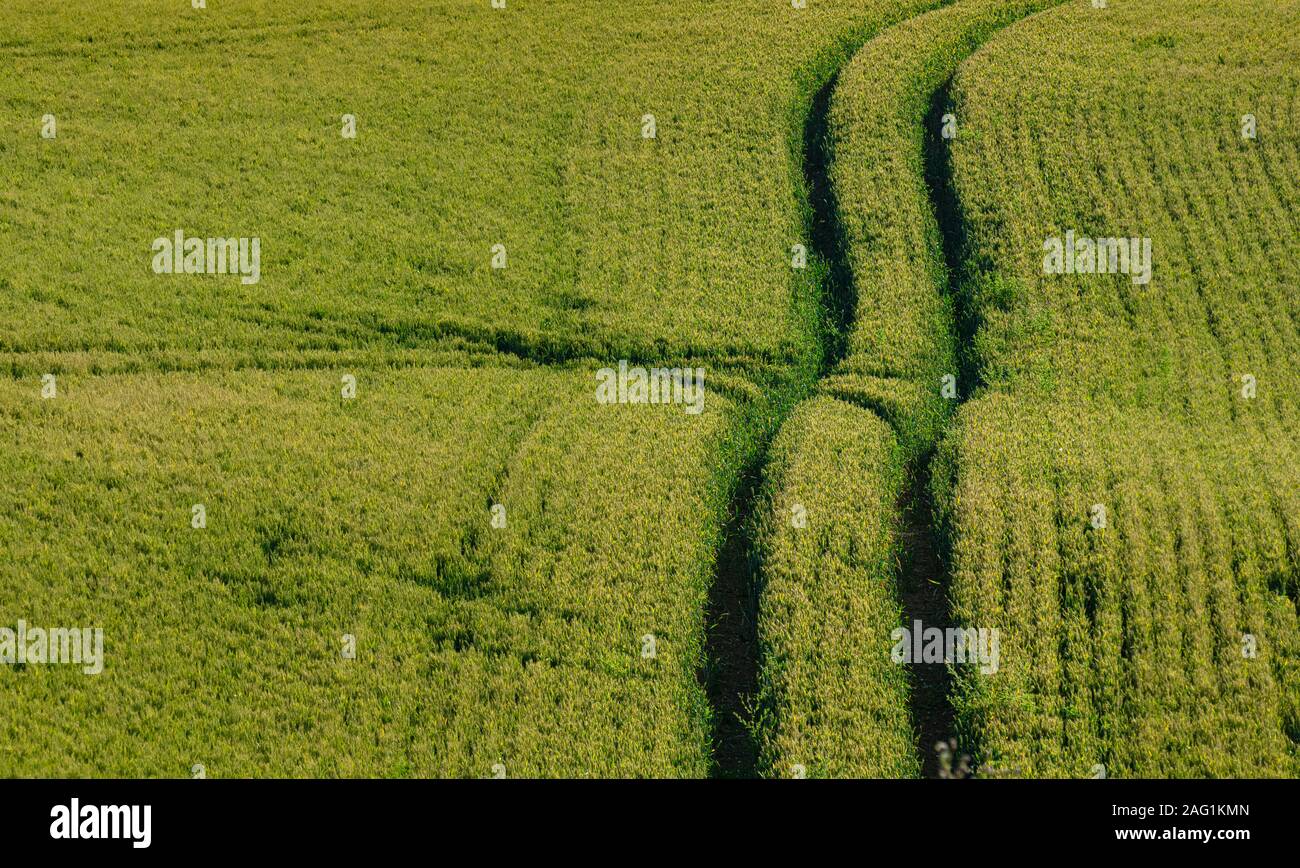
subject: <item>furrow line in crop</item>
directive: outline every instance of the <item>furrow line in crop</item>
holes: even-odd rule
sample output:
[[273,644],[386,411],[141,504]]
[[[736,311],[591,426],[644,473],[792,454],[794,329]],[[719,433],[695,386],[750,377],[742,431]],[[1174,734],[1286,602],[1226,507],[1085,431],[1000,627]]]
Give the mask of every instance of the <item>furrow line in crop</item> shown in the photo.
[[[969,324],[956,283],[970,257],[949,158],[949,82],[961,63],[1001,29],[1055,4],[1050,0],[967,0],[910,20],[862,47],[817,95],[804,132],[804,170],[812,218],[807,233],[821,267],[822,301],[828,325],[822,332],[823,366],[812,393],[854,404],[882,418],[894,432],[894,445],[862,454],[846,445],[825,452],[823,461],[899,462],[901,479],[886,471],[879,481],[894,507],[892,542],[869,542],[861,536],[863,514],[844,525],[841,518],[864,508],[836,486],[812,491],[806,463],[785,480],[774,477],[768,547],[776,560],[750,566],[763,573],[761,649],[769,655],[756,665],[764,691],[757,712],[762,757],[758,769],[771,775],[906,775],[909,762],[884,742],[867,750],[827,731],[824,720],[857,718],[867,730],[881,725],[891,699],[887,676],[874,655],[889,636],[887,602],[876,597],[880,580],[893,589],[907,635],[954,627],[948,596],[949,577],[931,491],[931,459],[957,405],[977,392],[976,370],[967,355]],[[955,719],[952,666],[906,655],[908,705],[916,770],[925,776],[965,776]],[[799,496],[817,497],[816,535],[798,542],[804,523],[783,530],[784,509],[804,510]],[[805,427],[782,442],[816,450]],[[880,543],[892,548],[896,564],[891,568],[874,561]],[[847,663],[843,655],[856,645],[867,658]],[[898,126],[899,111],[907,115],[911,129]],[[845,627],[862,635],[834,635]],[[916,55],[898,61],[900,50]],[[871,731],[848,737],[871,739]]]
[[[979,387],[976,365],[970,355],[971,313],[962,306],[966,296],[957,284],[965,275],[963,264],[972,258],[952,174],[950,142],[943,134],[947,122],[955,119],[949,91],[952,78],[962,62],[1002,29],[1041,9],[1028,5],[1017,14],[1009,9],[998,10],[986,26],[970,31],[956,43],[961,46],[960,56],[946,58],[948,74],[930,95],[922,142],[922,172],[930,211],[938,233],[939,249],[927,251],[938,267],[933,291],[951,300],[948,341],[953,350],[959,388],[949,410],[931,434],[911,454],[900,504],[902,550],[898,588],[906,628],[912,630],[919,624],[944,630],[962,625],[954,624],[949,599],[950,571],[935,515],[930,476],[935,447],[960,404],[971,397]],[[909,665],[911,678],[910,710],[923,777],[963,776],[974,771],[961,768],[969,746],[958,742],[951,667],[912,660]],[[890,422],[904,440],[908,433],[896,418]]]
[[803,233],[816,282],[816,301],[822,320],[811,336],[817,345],[811,359],[796,359],[788,377],[775,377],[776,395],[750,404],[738,426],[732,448],[738,455],[738,471],[727,506],[705,617],[705,648],[700,673],[712,720],[713,777],[748,778],[758,775],[759,748],[755,732],[761,663],[758,634],[758,515],[771,442],[797,404],[812,395],[817,385],[846,354],[856,299],[843,229],[838,216],[830,170],[829,131],[830,106],[839,72],[866,43],[896,21],[879,21],[876,27],[864,28],[803,71],[803,79],[815,83],[800,125],[791,130],[791,141],[803,145],[791,155],[802,182]]

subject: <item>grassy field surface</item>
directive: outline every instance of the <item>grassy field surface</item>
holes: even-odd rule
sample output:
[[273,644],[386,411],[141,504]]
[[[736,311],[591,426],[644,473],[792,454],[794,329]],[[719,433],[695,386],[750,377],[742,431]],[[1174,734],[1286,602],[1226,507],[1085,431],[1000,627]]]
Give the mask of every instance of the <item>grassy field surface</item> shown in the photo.
[[[1089,776],[1098,766],[1117,776],[1291,776],[1300,772],[1296,605],[1300,464],[1296,463],[1300,349],[1295,176],[1300,139],[1296,123],[1296,3],[1211,3],[1116,4],[1103,16],[1079,5],[1046,13],[995,38],[960,70],[952,98],[962,128],[953,148],[953,172],[968,236],[961,306],[968,316],[970,362],[983,388],[963,410],[936,474],[952,550],[954,610],[974,622],[1001,625],[1006,664],[997,681],[969,677],[956,698],[959,719],[989,763],[1028,775]],[[1044,239],[1071,231],[1083,236],[1151,237],[1153,278],[1143,286],[1122,274],[1043,274]],[[1242,137],[1242,115],[1257,118],[1257,138]]]
[[[547,776],[910,776],[933,773],[928,741],[951,736],[985,774],[1027,776],[1300,776],[1300,148],[1300,2],[1112,1],[1102,10],[1082,0],[841,0],[594,4],[577,0],[327,0],[311,4],[9,0],[0,18],[0,366],[0,626],[102,626],[104,671],[26,661],[0,668],[0,776]],[[915,588],[934,588],[925,616],[1001,633],[1000,667],[924,669],[891,661],[892,631],[919,613]],[[1044,242],[1067,233],[1152,240],[1152,276],[1043,273]],[[598,370],[624,364],[705,370],[703,405],[601,402]],[[156,274],[155,240],[189,236],[258,239],[257,274]]]
[[[624,3],[617,16],[585,4],[512,1],[506,11],[479,2],[329,2],[306,8],[236,1],[197,11],[170,3],[5,5],[0,50],[16,73],[0,82],[0,222],[4,404],[3,614],[13,622],[102,625],[107,667],[92,679],[55,667],[19,666],[4,676],[2,773],[69,775],[242,775],[447,775],[660,775],[707,775],[714,715],[704,699],[704,612],[732,488],[821,355],[817,268],[791,270],[791,247],[803,237],[800,140],[812,94],[867,34],[932,3],[854,2],[800,11],[759,1],[669,15],[665,3]],[[707,368],[706,411],[597,404],[592,369],[622,359]],[[259,237],[259,278],[154,274],[152,242],[180,229],[189,237]],[[28,721],[51,705],[76,726],[31,729]],[[342,375],[357,377],[357,398],[340,398]],[[57,397],[40,399],[44,375],[57,377]],[[356,116],[357,138],[341,136],[343,114]],[[206,507],[206,528],[190,527],[193,505]],[[356,637],[356,659],[341,656],[344,635]],[[506,248],[505,269],[492,269],[495,244]],[[506,527],[491,526],[496,504],[506,508]]]
[[[29,666],[5,674],[0,769],[8,774],[177,776],[201,762],[212,776],[365,774],[488,776],[497,762],[519,775],[700,774],[707,770],[705,715],[698,680],[702,610],[718,518],[716,440],[729,419],[723,401],[696,417],[673,407],[647,413],[580,402],[587,382],[568,373],[440,370],[363,375],[355,401],[340,400],[335,371],[105,377],[68,382],[62,398],[42,401],[21,383],[7,382],[0,397],[5,487],[0,608],[35,625],[96,624],[104,629],[106,669],[93,678],[76,669]],[[40,708],[57,708],[68,726],[33,726]],[[652,444],[665,462],[629,461]],[[355,637],[356,660],[341,656],[345,633]],[[193,505],[205,506],[206,528],[192,527]],[[645,635],[655,636],[655,656],[642,657]],[[504,507],[504,528],[494,525],[495,505]]]
[[[14,71],[1,85],[0,242],[7,250],[0,272],[10,311],[0,328],[0,352],[21,369],[28,351],[103,352],[99,365],[128,364],[107,353],[175,359],[298,350],[498,349],[541,359],[700,356],[758,366],[805,358],[816,323],[815,288],[790,268],[791,247],[801,239],[793,156],[813,84],[830,72],[863,34],[933,3],[884,0],[812,5],[807,11],[760,0],[673,12],[662,1],[622,3],[616,15],[584,3],[515,1],[502,11],[476,0],[330,2],[304,7],[235,0],[200,10],[162,0],[106,10],[92,2],[66,3],[53,15],[43,4],[19,0],[0,11],[1,50]],[[195,237],[261,237],[261,279],[252,286],[229,277],[179,278],[152,274],[150,243],[179,229]],[[44,114],[55,114],[60,135],[49,141],[33,134]],[[356,116],[356,139],[341,136],[343,114]],[[505,269],[492,268],[495,244],[505,248]],[[654,115],[655,138],[645,138],[646,115]]]

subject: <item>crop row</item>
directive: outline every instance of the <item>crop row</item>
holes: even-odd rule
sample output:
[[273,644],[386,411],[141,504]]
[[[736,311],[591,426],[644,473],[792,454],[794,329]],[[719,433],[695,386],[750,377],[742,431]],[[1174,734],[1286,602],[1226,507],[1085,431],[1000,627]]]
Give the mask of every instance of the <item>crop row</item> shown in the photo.
[[963,668],[954,700],[965,746],[976,751],[981,763],[1006,776],[1141,777],[1296,775],[1300,722],[1300,637],[1295,554],[1300,544],[1300,497],[1295,464],[1296,423],[1188,425],[1172,421],[1164,413],[1035,403],[997,394],[966,405],[936,464],[936,492],[951,545],[953,620],[1000,631],[1000,669],[994,677]]
[[[1295,178],[1300,165],[1295,115],[1297,7],[1293,4],[1156,2],[1097,9],[1079,4],[1039,16],[994,39],[962,68],[953,88],[955,182],[969,244],[959,299],[971,330],[970,363],[980,379],[979,397],[964,407],[940,453],[935,488],[951,557],[954,617],[1002,631],[1002,669],[994,679],[963,670],[955,699],[959,725],[979,759],[1005,774],[1079,776],[1294,776],[1300,768],[1300,631],[1296,618],[1299,539],[1300,312]],[[1129,273],[1055,273],[1043,263],[1052,241],[1071,237],[1151,240],[1150,282]]]
[[825,396],[803,402],[786,421],[768,456],[768,496],[762,507],[766,522],[760,537],[759,634],[762,669],[758,724],[761,774],[777,777],[913,777],[918,770],[909,712],[907,674],[888,657],[888,636],[901,620],[896,578],[900,544],[896,506],[904,480],[903,454],[890,427],[872,412]]

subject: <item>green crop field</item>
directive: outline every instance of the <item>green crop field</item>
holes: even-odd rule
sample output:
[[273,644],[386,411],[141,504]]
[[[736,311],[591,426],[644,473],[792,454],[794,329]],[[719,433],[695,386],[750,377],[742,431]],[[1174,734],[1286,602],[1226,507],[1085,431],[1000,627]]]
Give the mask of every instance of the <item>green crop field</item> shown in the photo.
[[[309,5],[250,0],[8,1],[0,19],[0,777],[1300,777],[1300,3],[1295,0],[759,0],[599,4],[571,0],[323,0]],[[922,626],[971,644],[922,653]]]
[[[1097,763],[1119,776],[1296,776],[1300,771],[1300,639],[1296,587],[1300,532],[1300,276],[1299,153],[1296,51],[1300,4],[1116,4],[1102,20],[1085,8],[1058,9],[994,39],[962,68],[953,88],[954,113],[965,122],[952,150],[953,175],[968,235],[963,307],[971,317],[970,364],[983,389],[963,410],[946,451],[943,502],[953,553],[953,601],[960,618],[1001,624],[1006,664],[998,679],[967,679],[956,697],[958,717],[990,762],[1032,775],[1084,775]],[[1071,230],[1082,236],[1146,236],[1158,253],[1145,286],[1122,275],[1042,273],[1042,241]],[[1011,129],[1003,122],[1013,80],[1020,123]],[[1256,138],[1242,136],[1245,115],[1255,118]],[[1252,22],[1274,20],[1270,39]],[[1015,73],[1032,56],[1037,75]],[[1064,51],[1059,32],[1075,34]]]

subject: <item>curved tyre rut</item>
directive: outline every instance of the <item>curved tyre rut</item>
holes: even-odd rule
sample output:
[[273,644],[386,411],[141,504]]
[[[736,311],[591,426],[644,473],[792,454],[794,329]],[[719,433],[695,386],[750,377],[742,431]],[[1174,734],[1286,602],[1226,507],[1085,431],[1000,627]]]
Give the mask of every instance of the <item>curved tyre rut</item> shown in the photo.
[[[757,638],[757,572],[761,567],[754,538],[768,443],[764,442],[753,464],[742,472],[731,506],[706,615],[705,686],[713,717],[714,777],[757,777],[758,747],[751,719],[762,665]],[[825,266],[818,295],[828,326],[820,336],[822,361],[819,384],[846,359],[858,300],[845,231],[831,175],[832,161],[830,109],[842,71],[872,40],[858,47],[814,96],[803,132],[802,171],[811,211],[806,231],[809,251]],[[927,627],[949,628],[948,575],[934,518],[928,478],[936,437],[908,461],[906,482],[899,504],[899,537],[902,548],[897,587],[906,627],[919,620]],[[947,288],[935,286],[935,292],[959,301],[961,294],[953,290],[964,252],[962,222],[952,183],[948,144],[939,135],[942,114],[947,110],[949,80],[961,63],[1002,28],[1054,4],[1045,3],[990,22],[989,31],[950,63],[949,73],[930,96],[921,158],[930,211],[940,233]],[[951,751],[956,732],[949,666],[911,663],[910,709],[918,761],[924,777],[950,777],[962,762],[963,744]],[[949,337],[958,351],[959,369],[965,369],[960,331],[964,311],[957,310]],[[910,22],[962,6],[957,2],[914,18]],[[797,402],[791,402],[772,431],[779,430]],[[896,420],[888,420],[900,438],[907,436]],[[879,408],[855,400],[866,409],[879,413]]]

